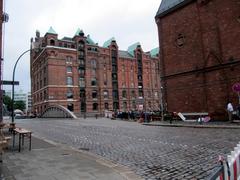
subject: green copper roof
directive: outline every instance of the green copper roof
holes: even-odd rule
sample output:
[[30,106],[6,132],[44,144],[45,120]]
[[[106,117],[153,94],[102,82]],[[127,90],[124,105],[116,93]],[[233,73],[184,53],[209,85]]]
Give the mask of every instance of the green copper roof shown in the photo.
[[126,58],[133,59],[135,58],[131,56],[127,51],[119,50],[118,53],[119,57]]
[[105,42],[104,41],[103,47],[106,48],[111,45],[112,41],[115,41],[115,38],[113,36],[112,38],[108,40]]
[[56,34],[57,35],[56,31],[51,27],[53,26],[51,26],[48,31],[47,33],[52,34]]
[[151,57],[157,57],[157,56],[159,53],[159,47],[152,49],[150,52]]
[[75,36],[77,36],[81,33],[83,33],[83,29],[82,31],[80,28],[78,28],[75,34]]
[[195,0],[162,0],[160,6],[156,15],[156,16],[160,16],[160,17],[165,15],[183,6],[184,6],[189,3]]
[[128,47],[128,50],[127,50],[129,54],[132,54],[130,55],[134,56],[134,53],[135,49],[139,46],[141,46],[139,42],[136,43]]
[[87,35],[87,39],[86,40],[88,44],[92,45],[96,45],[96,44],[90,37],[90,35]]

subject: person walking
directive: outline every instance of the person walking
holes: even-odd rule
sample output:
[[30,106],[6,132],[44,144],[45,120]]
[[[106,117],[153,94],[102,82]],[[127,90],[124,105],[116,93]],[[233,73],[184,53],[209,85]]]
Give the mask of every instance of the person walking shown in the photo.
[[230,101],[227,105],[227,109],[229,121],[232,122],[233,122],[232,116],[233,112],[233,106],[231,102]]

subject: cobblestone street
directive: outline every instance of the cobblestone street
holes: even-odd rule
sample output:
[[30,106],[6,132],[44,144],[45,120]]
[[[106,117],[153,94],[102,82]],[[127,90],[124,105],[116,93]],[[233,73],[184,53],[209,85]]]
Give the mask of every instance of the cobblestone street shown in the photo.
[[71,146],[78,149],[85,150],[103,157],[114,162],[127,166],[137,174],[146,179],[206,179],[212,172],[217,164],[218,155],[224,155],[229,154],[240,140],[240,133],[239,129],[222,129],[200,128],[166,127],[144,126],[135,122],[129,122],[117,120],[101,119],[90,119],[66,120],[43,119],[21,120],[16,120],[17,126],[24,127],[33,131],[35,135],[57,142]]

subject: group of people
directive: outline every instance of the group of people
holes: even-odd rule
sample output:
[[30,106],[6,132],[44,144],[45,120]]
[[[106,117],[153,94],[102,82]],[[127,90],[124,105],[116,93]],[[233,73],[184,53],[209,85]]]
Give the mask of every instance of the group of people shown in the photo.
[[[228,102],[227,107],[228,117],[230,122],[233,122],[233,114],[234,110],[233,106],[231,102]],[[236,107],[236,114],[238,117],[239,119],[240,117],[240,105]]]

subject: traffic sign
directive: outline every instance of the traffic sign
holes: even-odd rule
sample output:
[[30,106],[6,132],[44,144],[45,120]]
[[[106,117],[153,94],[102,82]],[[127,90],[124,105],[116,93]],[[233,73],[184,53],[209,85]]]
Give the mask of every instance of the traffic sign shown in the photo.
[[232,90],[237,93],[239,93],[240,91],[240,83],[236,83],[232,86]]

